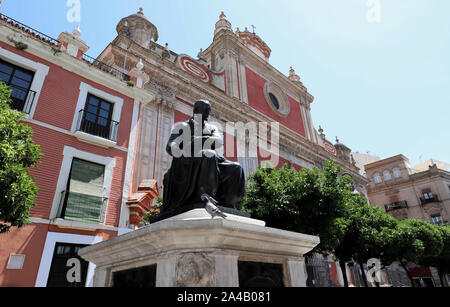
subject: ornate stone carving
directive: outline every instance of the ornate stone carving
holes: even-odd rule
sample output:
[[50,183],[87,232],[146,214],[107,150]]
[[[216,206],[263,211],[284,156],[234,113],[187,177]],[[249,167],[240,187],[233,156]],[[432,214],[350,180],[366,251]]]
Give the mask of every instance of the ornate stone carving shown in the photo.
[[214,275],[215,271],[214,264],[214,259],[210,256],[204,253],[187,253],[180,257],[176,265],[176,272],[175,287],[214,287]]

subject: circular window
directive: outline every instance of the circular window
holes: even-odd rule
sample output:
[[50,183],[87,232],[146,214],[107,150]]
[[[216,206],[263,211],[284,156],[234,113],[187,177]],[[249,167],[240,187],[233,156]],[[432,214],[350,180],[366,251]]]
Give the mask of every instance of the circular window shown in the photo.
[[265,84],[264,88],[264,92],[267,102],[271,108],[278,116],[285,117],[289,115],[290,111],[290,103],[286,95],[282,89],[277,85],[269,81]]
[[271,93],[269,93],[269,96],[274,107],[278,110],[280,109],[280,106],[277,98]]

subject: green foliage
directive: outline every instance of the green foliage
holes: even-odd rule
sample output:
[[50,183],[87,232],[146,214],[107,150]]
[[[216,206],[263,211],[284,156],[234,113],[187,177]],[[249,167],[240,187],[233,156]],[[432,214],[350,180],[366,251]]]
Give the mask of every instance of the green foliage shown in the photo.
[[384,265],[388,265],[397,260],[403,264],[409,261],[418,264],[436,266],[443,272],[450,271],[450,226],[436,226],[423,220],[410,220],[398,221],[378,207],[369,205],[366,198],[359,194],[353,194],[351,190],[353,183],[352,178],[345,176],[339,176],[340,168],[331,161],[325,165],[323,172],[316,169],[303,169],[298,172],[285,166],[278,170],[272,168],[258,169],[250,178],[245,199],[240,208],[251,213],[253,217],[265,220],[268,226],[303,233],[320,236],[321,244],[312,252],[318,252],[332,254],[342,263],[354,260],[361,264],[372,258],[380,258]]
[[321,242],[315,251],[322,252],[333,249],[343,235],[346,225],[343,219],[346,202],[352,195],[351,191],[353,184],[352,179],[348,176],[339,176],[341,168],[330,161],[324,167],[323,172],[316,168],[310,169],[303,169],[298,172],[285,166],[278,170],[271,168],[260,168],[250,178],[247,190],[247,194],[242,203],[242,208],[251,213],[253,217],[265,220],[268,226],[307,234],[316,235],[321,238]]
[[152,206],[148,212],[142,216],[142,220],[141,224],[146,225],[150,224],[153,219],[159,216],[160,212],[160,209],[163,204],[163,200],[162,197],[158,196],[157,199]]
[[420,220],[410,219],[398,222],[398,228],[393,231],[391,235],[383,256],[383,262],[390,263],[397,260],[402,261],[410,261],[419,264],[427,262],[439,256],[443,250],[444,244],[441,232],[440,232],[438,227],[428,222]]
[[384,251],[392,235],[393,230],[397,228],[397,220],[385,213],[382,209],[369,205],[366,198],[358,194],[351,197],[347,203],[345,218],[344,218],[346,227],[344,236],[333,252],[336,258],[342,261],[346,261],[356,260],[360,263],[364,263],[371,258],[378,258]]
[[7,89],[6,85],[0,83],[0,222],[0,233],[4,233],[9,231],[11,227],[21,227],[28,224],[29,215],[29,211],[35,204],[35,197],[38,192],[38,189],[29,173],[29,168],[37,166],[37,162],[40,158],[40,147],[34,143],[31,137],[33,133],[32,128],[19,122],[24,116],[24,114],[14,110],[9,109],[11,91]]

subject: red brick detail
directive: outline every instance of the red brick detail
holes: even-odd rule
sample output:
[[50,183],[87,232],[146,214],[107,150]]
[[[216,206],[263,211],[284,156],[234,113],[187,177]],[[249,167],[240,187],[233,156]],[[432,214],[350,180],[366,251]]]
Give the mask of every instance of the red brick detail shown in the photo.
[[133,194],[131,199],[126,203],[130,211],[130,224],[140,227],[143,215],[150,211],[154,209],[153,205],[155,200],[159,195],[158,185],[156,180],[145,180],[139,187],[137,193]]

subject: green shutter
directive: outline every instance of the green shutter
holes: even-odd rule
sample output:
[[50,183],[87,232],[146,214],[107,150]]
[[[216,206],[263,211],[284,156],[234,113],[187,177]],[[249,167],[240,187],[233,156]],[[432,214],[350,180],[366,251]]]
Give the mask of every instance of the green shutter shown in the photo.
[[88,222],[97,223],[101,222],[103,203],[103,188],[105,167],[97,164],[77,159],[73,159],[71,174],[68,185],[68,193],[65,214],[65,219],[67,220]]

